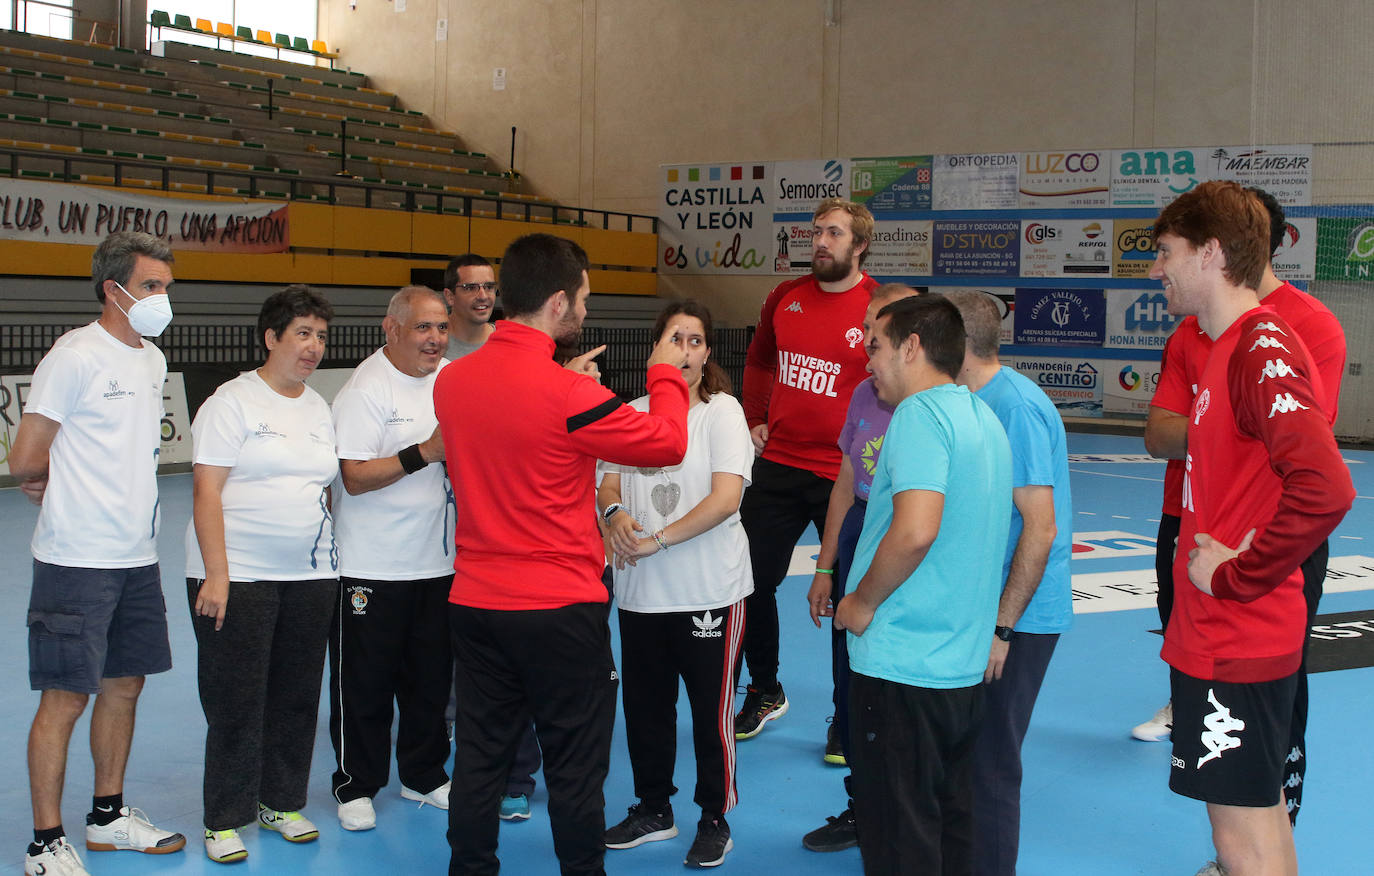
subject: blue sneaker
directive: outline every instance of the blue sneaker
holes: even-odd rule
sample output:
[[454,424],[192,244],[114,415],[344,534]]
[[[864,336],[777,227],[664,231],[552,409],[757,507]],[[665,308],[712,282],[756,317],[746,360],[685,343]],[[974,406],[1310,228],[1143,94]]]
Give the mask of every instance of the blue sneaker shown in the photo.
[[513,821],[527,820],[531,817],[528,796],[524,794],[518,795],[508,795],[502,798],[499,815],[502,820]]

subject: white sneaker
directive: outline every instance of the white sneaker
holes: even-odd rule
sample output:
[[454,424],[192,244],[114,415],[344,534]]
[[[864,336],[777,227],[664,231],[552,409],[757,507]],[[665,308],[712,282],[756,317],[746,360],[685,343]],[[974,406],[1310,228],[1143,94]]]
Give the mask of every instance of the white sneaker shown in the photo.
[[232,863],[244,860],[248,857],[248,853],[236,829],[231,829],[216,831],[206,829],[204,833],[205,850],[208,858],[219,863]]
[[449,807],[449,800],[451,785],[451,780],[429,792],[422,794],[403,785],[401,791],[401,795],[404,799],[419,802],[422,806],[427,804],[446,811]]
[[179,851],[185,846],[186,840],[182,834],[161,830],[153,825],[142,810],[125,806],[120,809],[120,817],[106,825],[86,824],[86,848],[90,851],[132,850],[150,854],[165,854]]
[[64,836],[45,845],[42,851],[36,855],[26,854],[24,872],[28,876],[90,876],[76,851]]
[[1198,876],[1226,876],[1226,872],[1217,861],[1210,861],[1195,875]]
[[1131,734],[1135,739],[1148,742],[1159,742],[1169,740],[1171,736],[1173,720],[1172,703],[1169,702],[1155,713],[1151,719],[1133,728]]
[[259,803],[258,821],[261,827],[278,832],[287,840],[294,843],[303,843],[318,840],[319,832],[315,825],[298,811],[282,811],[272,810]]
[[376,817],[374,807],[370,797],[361,797],[339,804],[338,809],[338,817],[343,829],[351,831],[363,831],[375,828],[376,824]]

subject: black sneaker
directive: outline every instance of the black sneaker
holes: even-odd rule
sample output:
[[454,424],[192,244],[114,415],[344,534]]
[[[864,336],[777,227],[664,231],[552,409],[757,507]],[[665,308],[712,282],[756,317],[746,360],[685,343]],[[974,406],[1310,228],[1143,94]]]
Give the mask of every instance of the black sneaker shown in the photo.
[[644,843],[670,839],[678,835],[670,805],[665,806],[661,812],[655,813],[642,803],[636,803],[628,808],[628,816],[623,821],[607,830],[604,835],[604,845],[610,849],[627,849],[636,847]]
[[722,816],[710,816],[704,814],[699,822],[696,837],[684,861],[684,865],[690,868],[706,868],[719,866],[723,862],[725,855],[733,849],[729,825]]
[[764,724],[782,717],[788,711],[789,705],[781,684],[778,684],[775,691],[766,693],[751,685],[747,686],[744,704],[735,719],[737,740],[744,740],[756,736],[763,728]]
[[847,766],[847,759],[834,725],[832,722],[828,727],[826,743],[823,761],[828,764],[842,766]]
[[852,807],[847,807],[839,816],[827,817],[827,824],[808,833],[802,839],[802,844],[806,849],[816,852],[833,852],[855,847],[858,843],[856,823]]

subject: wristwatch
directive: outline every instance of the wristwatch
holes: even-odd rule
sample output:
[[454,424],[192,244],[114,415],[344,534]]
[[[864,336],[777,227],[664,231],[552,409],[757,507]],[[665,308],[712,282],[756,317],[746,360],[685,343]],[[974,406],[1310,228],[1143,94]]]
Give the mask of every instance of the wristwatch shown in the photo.
[[608,523],[614,514],[623,509],[622,503],[617,502],[609,505],[602,511],[602,520]]
[[997,625],[994,629],[994,633],[997,638],[1005,642],[1009,642],[1011,640],[1013,632],[1013,627]]

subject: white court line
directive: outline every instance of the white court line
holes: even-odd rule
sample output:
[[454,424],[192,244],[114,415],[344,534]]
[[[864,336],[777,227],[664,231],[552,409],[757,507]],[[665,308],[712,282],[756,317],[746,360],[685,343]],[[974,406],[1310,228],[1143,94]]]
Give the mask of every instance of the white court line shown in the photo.
[[1088,471],[1079,469],[1070,468],[1071,472],[1085,475],[1089,475],[1139,480],[1162,483],[1164,478],[1155,478],[1103,472]]

